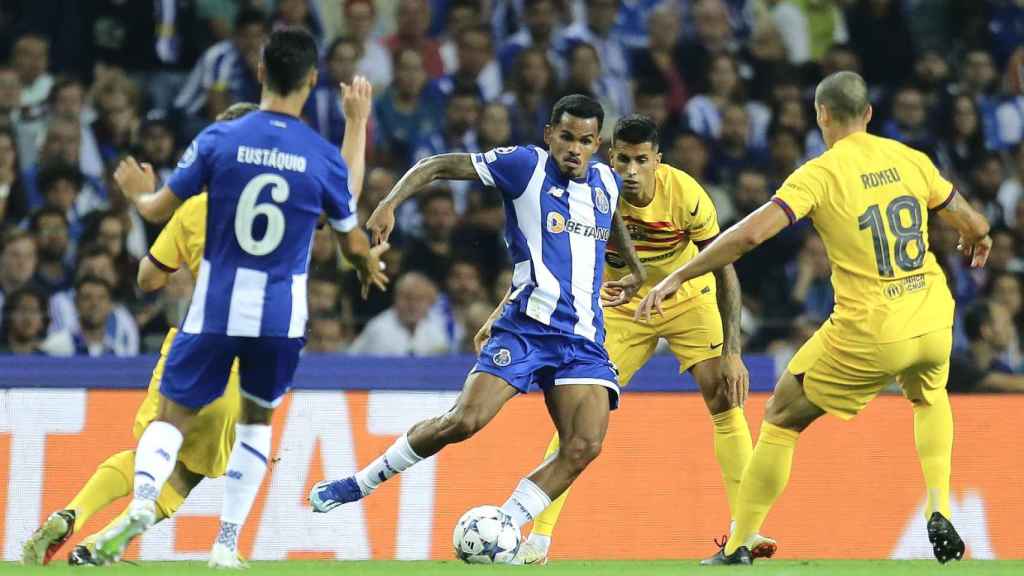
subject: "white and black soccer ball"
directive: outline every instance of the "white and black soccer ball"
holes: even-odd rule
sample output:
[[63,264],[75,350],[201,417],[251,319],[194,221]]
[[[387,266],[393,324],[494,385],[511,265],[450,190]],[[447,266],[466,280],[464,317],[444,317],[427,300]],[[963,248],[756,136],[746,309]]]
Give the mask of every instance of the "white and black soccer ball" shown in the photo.
[[511,517],[496,506],[487,505],[473,508],[466,512],[457,522],[453,536],[453,541],[456,557],[469,564],[509,564],[517,553],[520,545],[520,532],[513,523]]

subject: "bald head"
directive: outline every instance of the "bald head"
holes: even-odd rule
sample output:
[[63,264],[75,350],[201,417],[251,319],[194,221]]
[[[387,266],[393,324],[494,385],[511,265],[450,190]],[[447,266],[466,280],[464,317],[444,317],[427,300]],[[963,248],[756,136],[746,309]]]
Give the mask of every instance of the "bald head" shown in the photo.
[[838,122],[843,124],[862,119],[869,106],[867,87],[865,81],[859,74],[849,71],[841,71],[829,75],[818,84],[815,95],[815,104],[826,108],[831,116]]

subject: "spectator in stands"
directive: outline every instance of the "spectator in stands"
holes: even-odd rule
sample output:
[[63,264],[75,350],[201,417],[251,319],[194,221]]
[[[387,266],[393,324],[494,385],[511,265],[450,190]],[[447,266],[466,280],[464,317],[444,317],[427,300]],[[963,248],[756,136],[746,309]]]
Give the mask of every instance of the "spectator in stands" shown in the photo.
[[992,240],[992,246],[989,261],[986,267],[986,280],[983,284],[987,286],[996,275],[1002,272],[1023,272],[1024,268],[1019,257],[1018,248],[1013,235],[1008,228],[994,228],[990,233]]
[[444,189],[437,189],[423,196],[419,201],[422,225],[422,238],[412,238],[406,243],[402,267],[404,271],[418,271],[431,280],[436,286],[444,286],[452,261],[453,246],[452,238],[458,219],[451,191]]
[[0,64],[0,129],[16,129],[21,118],[21,86],[19,77],[14,68]]
[[[358,208],[360,222],[365,222],[376,207],[391,190],[397,181],[397,176],[390,170],[378,167],[370,169],[365,179],[363,192],[359,199]],[[394,237],[398,240],[402,239],[400,231],[396,230],[399,234]]]
[[672,114],[669,106],[668,87],[662,77],[653,77],[648,80],[635,85],[633,98],[634,104],[634,112],[652,119],[658,128],[661,148],[665,148],[673,141],[680,122],[680,118]]
[[913,50],[911,34],[900,2],[893,0],[860,0],[848,11],[848,21],[850,34],[864,68],[864,78],[870,86],[883,86],[892,88],[906,81],[911,75],[913,67]]
[[78,174],[77,180],[78,190],[75,200],[78,212],[83,215],[106,204],[106,190],[100,180],[82,175],[78,167],[80,166],[81,134],[80,123],[71,119],[54,117],[50,120],[42,146],[39,152],[37,162],[23,173],[23,181],[29,210],[36,210],[44,204],[42,181],[42,171],[46,166],[63,165],[65,169],[71,169]]
[[260,86],[257,76],[259,53],[269,31],[265,14],[257,10],[241,10],[236,16],[232,36],[215,44],[206,50],[189,75],[188,79],[175,100],[174,107],[186,114],[194,125],[188,132],[193,132],[207,122],[212,122],[222,111],[235,102],[258,102],[260,98]]
[[69,226],[64,212],[59,209],[51,207],[44,207],[32,215],[30,222],[30,230],[36,242],[39,260],[34,282],[48,297],[57,292],[69,289],[73,281],[74,274],[69,234]]
[[7,354],[24,355],[48,353],[47,349],[53,348],[52,342],[47,346],[47,330],[49,321],[46,310],[46,296],[29,286],[12,292],[3,305],[4,309],[0,315],[4,320],[0,323],[0,355]]
[[692,6],[694,37],[682,41],[676,49],[675,63],[684,79],[691,93],[701,93],[710,91],[709,78],[709,69],[715,56],[726,54],[734,54],[738,48],[729,18],[728,7],[720,0],[697,0]]
[[1007,93],[1007,99],[997,107],[996,114],[1000,144],[1004,148],[1012,147],[1024,141],[1024,45],[1015,51],[1007,66],[1004,82]]
[[498,101],[484,106],[481,113],[478,129],[478,145],[480,150],[485,151],[502,147],[512,146],[512,128],[508,109]]
[[395,300],[393,306],[372,319],[348,349],[351,354],[386,356],[428,356],[448,353],[451,347],[441,314],[430,313],[438,298],[437,286],[428,278],[417,272],[406,272],[398,281],[395,288]]
[[896,92],[892,102],[891,116],[882,126],[881,135],[898,141],[929,155],[935,157],[934,135],[929,131],[927,112],[924,96],[919,89],[914,86],[907,85],[902,87]]
[[311,8],[309,4],[311,0],[277,0],[276,9],[271,18],[272,28],[277,29],[287,27],[300,27],[305,29],[313,35],[318,45],[322,46],[323,36],[323,27],[315,12]]
[[1011,324],[1008,311],[1000,304],[981,298],[969,307],[963,318],[964,329],[969,340],[969,348],[966,353],[954,354],[951,360],[948,388],[953,392],[1024,392],[1024,376],[1013,374],[1011,368],[1000,361],[998,357],[1008,346],[1012,337]]
[[698,135],[691,131],[684,131],[677,135],[671,145],[664,148],[664,161],[670,165],[682,170],[695,179],[708,193],[714,201],[720,224],[731,222],[734,217],[735,211],[731,194],[724,189],[712,183],[709,169],[710,159],[710,153],[707,143]]
[[[476,130],[481,112],[481,104],[475,86],[462,84],[455,87],[448,100],[445,110],[444,123],[439,130],[422,135],[413,154],[416,161],[438,154],[458,152],[463,153],[472,153],[480,151]],[[467,196],[472,185],[471,181],[451,181],[450,185],[453,192],[458,213],[463,213],[467,205]],[[400,218],[403,218],[408,230],[415,230],[418,226],[415,209],[416,202],[406,202],[403,207],[409,206],[400,212]]]
[[[442,31],[436,36],[440,43],[439,51],[442,59],[444,74],[449,75],[454,74],[460,65],[460,56],[458,50],[459,38],[463,32],[475,27],[482,26],[481,8],[480,3],[474,0],[452,0],[448,2],[445,18],[446,22]],[[488,39],[492,38],[488,27]]]
[[723,105],[720,138],[713,148],[710,172],[712,176],[712,181],[720,185],[729,185],[733,183],[738,173],[745,168],[765,169],[767,162],[764,149],[753,145],[750,133],[751,129],[747,111],[743,106],[733,103]]
[[1011,324],[1011,333],[1010,343],[1002,359],[1008,366],[1013,367],[1015,372],[1024,372],[1024,357],[1022,357],[1022,349],[1020,335],[1024,326],[1024,284],[1020,273],[1002,272],[994,275],[989,281],[987,297],[992,301],[1003,306],[1008,314]]
[[600,74],[603,78],[621,80],[627,78],[630,72],[626,46],[622,35],[614,29],[620,4],[619,0],[585,0],[585,20],[573,24],[564,31],[564,42],[571,47],[579,43],[589,44],[597,51],[596,58],[601,67]]
[[437,130],[439,113],[425,93],[426,77],[421,54],[417,50],[406,48],[395,52],[395,82],[375,103],[374,108],[377,130],[376,144],[377,148],[375,156],[385,160],[397,171],[403,172],[413,163],[415,146],[425,136]]
[[510,90],[502,97],[502,101],[509,110],[513,132],[512,140],[522,145],[530,144],[539,145],[543,143],[544,127],[549,119],[557,88],[555,70],[544,49],[536,46],[530,46],[518,52],[517,63],[510,75]]
[[165,112],[158,110],[151,110],[141,122],[139,130],[139,142],[137,160],[151,165],[158,179],[158,185],[167,180],[175,168],[177,146],[174,128]]
[[969,179],[971,169],[986,153],[978,112],[974,100],[968,96],[958,95],[951,100],[951,112],[943,126],[943,138],[937,143],[936,150],[939,165],[946,176],[963,185]]
[[808,160],[816,157],[825,151],[826,147],[819,130],[815,124],[812,128],[807,109],[801,99],[785,99],[777,102],[772,113],[772,122],[773,126],[769,132],[773,132],[782,129],[790,131],[798,135],[804,154],[803,160]]
[[113,285],[115,299],[122,302],[131,302],[136,295],[135,284],[138,268],[138,261],[127,253],[128,229],[126,219],[119,213],[109,210],[92,212],[87,218],[81,244],[87,246],[96,245],[102,247],[111,257],[117,270],[119,281]]
[[15,229],[4,234],[2,246],[0,246],[0,310],[2,310],[6,295],[30,285],[35,275],[38,264],[38,256],[36,244],[31,235],[26,232]]
[[480,305],[487,311],[483,317],[484,321],[494,307],[484,300],[486,299],[480,267],[473,262],[466,260],[457,260],[452,263],[445,285],[445,296],[440,299],[441,314],[443,314],[451,343],[453,352],[471,352],[473,347],[472,339],[483,322],[478,322]]
[[443,107],[458,85],[475,86],[480,99],[485,102],[495,101],[503,92],[500,69],[495,61],[490,30],[483,26],[474,26],[462,30],[456,38],[458,65],[454,71],[432,81],[428,88],[428,92],[439,108]]
[[846,70],[860,73],[861,69],[861,62],[859,57],[855,51],[848,45],[837,44],[831,46],[822,60],[821,67],[821,75],[826,76],[836,72]]
[[37,116],[42,114],[42,107],[46,101],[54,81],[53,77],[48,73],[49,65],[49,42],[44,36],[35,34],[27,34],[20,37],[13,46],[12,64],[18,75],[22,89],[21,96],[21,107],[31,116]]
[[502,300],[512,285],[513,271],[511,268],[502,268],[496,276],[491,288],[489,299],[491,304],[495,306]]
[[[339,251],[330,226],[323,226],[316,229],[311,251],[310,262],[310,274],[337,275],[341,269],[341,261]],[[361,217],[360,222],[366,222]]]
[[628,114],[632,111],[632,97],[630,85],[620,76],[602,73],[602,66],[598,50],[591,43],[579,42],[572,45],[569,55],[569,69],[567,82],[561,92],[562,96],[575,93],[591,95],[601,103],[605,114],[603,136],[609,140],[611,131],[618,117]]
[[86,197],[83,187],[83,177],[75,166],[58,161],[42,167],[37,180],[43,200],[43,207],[54,208],[65,214],[69,227],[71,238],[74,242],[78,241],[84,229],[84,223],[83,219],[91,210],[101,205],[91,197]]
[[1012,59],[1012,54],[1024,45],[1024,5],[1016,0],[1007,2],[995,2],[990,4],[988,14],[990,18],[988,24],[989,31],[991,35],[991,43],[998,61],[1002,63]]
[[787,272],[792,287],[790,298],[797,314],[806,316],[818,323],[823,322],[832,312],[834,297],[831,281],[831,270],[825,246],[817,234],[812,233],[807,235],[795,262]]
[[969,189],[971,196],[971,200],[979,204],[981,209],[992,225],[997,227],[1005,225],[1006,221],[1003,215],[1003,209],[998,200],[999,189],[1003,182],[1005,174],[1001,158],[997,153],[987,152],[979,156],[971,168]]
[[93,126],[102,159],[107,164],[113,163],[123,155],[130,152],[140,119],[139,112],[139,91],[134,83],[124,78],[114,77],[94,88],[95,105],[98,116]]
[[677,6],[670,1],[666,0],[655,7],[650,13],[647,24],[649,42],[647,46],[633,51],[631,65],[638,90],[652,81],[659,80],[665,87],[668,108],[670,115],[680,115],[688,97],[687,84],[673,60],[680,39],[681,27],[680,13]]
[[[50,332],[66,330],[73,336],[81,333],[81,322],[77,291],[80,281],[86,278],[98,278],[105,286],[106,301],[109,301],[109,310],[103,315],[107,340],[115,346],[119,355],[130,355],[139,353],[139,333],[135,318],[123,301],[116,301],[114,289],[122,282],[113,259],[103,247],[93,245],[80,249],[77,258],[75,284],[72,289],[54,294],[50,299],[49,310],[51,321]],[[89,312],[96,313],[91,307]],[[96,295],[95,289],[90,295]]]
[[339,37],[332,41],[324,53],[323,69],[327,72],[321,76],[320,83],[311,93],[303,110],[303,117],[320,135],[333,144],[340,146],[344,137],[345,121],[341,103],[341,92],[339,83],[351,84],[361,55],[361,47],[353,38]]
[[998,149],[1000,144],[999,139],[996,112],[1001,99],[996,92],[997,84],[997,73],[991,55],[983,49],[976,49],[968,51],[963,60],[958,84],[956,88],[959,94],[967,96],[974,101],[979,114],[985,146],[990,150]]
[[341,299],[340,286],[337,275],[330,272],[320,272],[310,276],[308,282],[308,302],[309,318],[315,318],[322,315],[339,313]]
[[335,314],[317,316],[311,316],[309,323],[309,335],[304,351],[313,354],[339,354],[345,351],[352,339],[350,333],[346,328],[340,317]]
[[802,65],[811,60],[811,47],[810,26],[806,15],[797,3],[784,0],[767,0],[765,2],[772,27],[780,34],[786,53],[788,61],[795,65]]
[[[50,116],[69,120],[80,124],[80,136],[79,167],[83,174],[95,178],[102,178],[104,169],[104,160],[101,154],[96,135],[91,124],[92,112],[85,111],[85,103],[86,93],[85,86],[78,80],[74,78],[58,78],[52,88],[49,97],[49,112]],[[35,154],[30,161],[35,162]]]
[[769,139],[769,169],[770,185],[772,189],[778,189],[789,175],[793,173],[803,162],[805,153],[801,134],[791,130],[780,128],[772,133]]
[[136,313],[136,322],[145,336],[143,342],[145,352],[158,352],[169,328],[181,326],[189,307],[194,286],[191,275],[187,271],[181,270],[169,276],[165,287],[153,295],[154,299],[146,303],[144,307]]
[[700,93],[689,100],[685,108],[686,116],[689,127],[702,136],[717,140],[722,137],[724,120],[725,106],[733,104],[743,107],[749,126],[748,130],[750,142],[755,146],[764,146],[767,130],[771,117],[771,111],[761,102],[746,100],[745,91],[736,60],[728,54],[715,55],[709,64],[708,91]]
[[75,282],[75,309],[78,322],[75,328],[70,331],[74,347],[75,355],[86,355],[94,357],[109,355],[124,356],[138,355],[139,347],[137,330],[127,333],[118,333],[114,328],[117,324],[112,317],[114,313],[112,293],[113,288],[107,281],[95,276],[84,276]]
[[497,53],[503,75],[506,79],[521,76],[524,63],[522,56],[525,50],[532,49],[537,55],[538,59],[546,59],[545,67],[552,73],[551,83],[567,75],[567,67],[562,50],[565,42],[561,28],[557,26],[558,15],[555,0],[523,0],[523,26],[519,31],[508,37]]
[[1004,219],[1009,227],[1024,227],[1024,222],[1020,221],[1017,216],[1018,207],[1024,205],[1024,156],[1024,142],[1020,142],[1013,148],[1011,157],[1013,170],[1013,174],[1001,184],[998,194],[998,199],[1002,207]]
[[[411,49],[420,55],[423,68],[429,78],[438,78],[444,73],[444,67],[440,52],[440,47],[437,41],[427,36],[427,32],[431,19],[430,4],[425,0],[398,0],[396,15],[396,29],[395,34],[386,39],[384,43],[394,56],[397,62],[399,54],[403,49]],[[402,76],[396,64],[396,78]]]
[[26,216],[28,211],[26,193],[23,186],[19,168],[17,146],[14,134],[9,128],[0,128],[0,234],[8,223],[13,224],[18,222]]
[[352,39],[361,46],[360,58],[357,64],[357,72],[369,80],[377,94],[383,93],[392,83],[392,71],[394,58],[391,53],[374,35],[374,30],[377,14],[373,0],[347,0],[345,4],[345,11],[347,30]]
[[949,65],[941,53],[936,49],[931,49],[923,52],[919,55],[914,64],[914,77],[912,82],[922,93],[930,121],[934,124],[937,119],[937,115],[942,113],[942,108],[950,93],[950,81],[951,73]]

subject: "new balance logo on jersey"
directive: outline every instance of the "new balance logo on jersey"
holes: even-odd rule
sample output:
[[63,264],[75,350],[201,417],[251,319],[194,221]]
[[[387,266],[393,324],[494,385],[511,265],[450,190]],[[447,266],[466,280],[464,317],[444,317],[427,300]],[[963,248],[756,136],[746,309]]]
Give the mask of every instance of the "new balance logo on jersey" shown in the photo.
[[548,194],[556,198],[560,198],[564,195],[565,191],[564,189],[556,186],[552,186],[548,191]]

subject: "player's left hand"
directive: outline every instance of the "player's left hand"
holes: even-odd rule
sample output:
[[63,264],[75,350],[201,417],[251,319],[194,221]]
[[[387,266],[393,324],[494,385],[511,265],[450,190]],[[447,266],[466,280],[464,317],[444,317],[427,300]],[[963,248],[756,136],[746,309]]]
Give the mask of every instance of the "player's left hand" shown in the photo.
[[605,282],[602,286],[600,295],[601,303],[606,307],[613,307],[620,306],[629,302],[636,294],[642,286],[644,280],[636,278],[633,274],[629,274],[618,280]]
[[342,98],[342,107],[346,120],[356,120],[365,121],[369,119],[372,102],[372,86],[364,76],[357,75],[353,79],[352,84],[340,83],[340,87]]
[[139,163],[131,156],[127,156],[118,166],[114,173],[114,179],[126,197],[134,203],[140,196],[155,191],[156,179],[152,166],[147,163]]
[[395,225],[395,217],[394,210],[383,201],[376,208],[366,222],[366,227],[370,232],[372,242],[376,245],[387,242]]
[[385,267],[379,257],[391,247],[386,241],[371,248],[363,262],[363,266],[357,268],[357,274],[361,284],[361,295],[364,300],[368,297],[369,292],[372,286],[375,286],[382,291],[386,291],[389,280],[388,276],[384,273]]
[[957,247],[963,254],[971,259],[970,264],[972,268],[982,268],[986,263],[990,253],[992,245],[992,241],[991,236],[987,235],[975,243],[968,243],[961,237]]
[[749,373],[743,362],[739,353],[731,352],[722,355],[720,362],[721,376],[726,386],[726,397],[732,405],[741,407],[745,404],[749,391]]
[[642,301],[635,314],[635,320],[649,322],[652,312],[656,310],[659,315],[663,315],[661,304],[665,299],[670,297],[676,293],[682,283],[674,272],[666,277],[653,288],[645,297]]

